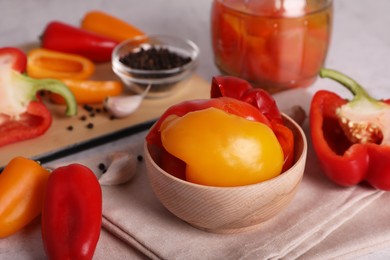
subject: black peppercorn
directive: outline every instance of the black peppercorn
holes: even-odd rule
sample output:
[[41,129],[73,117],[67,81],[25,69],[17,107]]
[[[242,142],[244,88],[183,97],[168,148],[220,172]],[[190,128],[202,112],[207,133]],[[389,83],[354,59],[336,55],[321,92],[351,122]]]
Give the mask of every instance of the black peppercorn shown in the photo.
[[85,104],[84,106],[83,104],[83,109],[89,112],[93,112],[94,108],[92,106]]
[[98,167],[101,172],[104,173],[107,171],[106,165],[103,163],[99,163]]
[[190,62],[192,57],[184,57],[166,48],[160,47],[161,48],[152,47],[147,49],[141,48],[140,51],[135,52],[131,52],[124,56],[120,58],[120,62],[130,67],[135,69],[152,70],[159,70],[170,69],[180,67]]

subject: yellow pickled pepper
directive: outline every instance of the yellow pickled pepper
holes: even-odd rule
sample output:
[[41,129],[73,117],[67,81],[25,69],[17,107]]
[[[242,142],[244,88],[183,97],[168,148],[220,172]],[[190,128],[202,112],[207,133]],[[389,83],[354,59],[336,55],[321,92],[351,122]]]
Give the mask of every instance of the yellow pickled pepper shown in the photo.
[[170,116],[163,122],[160,129],[162,143],[165,149],[171,154],[182,160],[186,163],[186,179],[191,182],[211,186],[238,186],[256,183],[275,177],[281,173],[284,159],[283,150],[276,136],[270,127],[262,123],[251,121],[215,108],[209,108],[202,110],[191,112],[182,117]]

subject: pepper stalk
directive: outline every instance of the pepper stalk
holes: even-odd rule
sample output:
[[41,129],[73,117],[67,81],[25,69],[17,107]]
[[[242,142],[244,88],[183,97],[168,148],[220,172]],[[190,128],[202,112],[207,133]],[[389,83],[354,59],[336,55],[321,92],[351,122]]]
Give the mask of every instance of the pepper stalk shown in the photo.
[[347,88],[354,96],[352,100],[336,110],[336,113],[339,120],[339,123],[348,139],[353,143],[374,143],[382,145],[390,145],[390,105],[375,99],[368,94],[364,88],[351,78],[337,71],[324,68],[320,70],[320,77],[333,79]]
[[0,114],[6,115],[14,119],[19,119],[20,115],[27,111],[28,104],[32,101],[37,100],[37,91],[46,90],[61,95],[65,99],[67,107],[66,110],[66,116],[77,115],[77,104],[74,96],[67,86],[59,80],[51,79],[34,79],[12,69],[11,64],[3,64],[0,67]]

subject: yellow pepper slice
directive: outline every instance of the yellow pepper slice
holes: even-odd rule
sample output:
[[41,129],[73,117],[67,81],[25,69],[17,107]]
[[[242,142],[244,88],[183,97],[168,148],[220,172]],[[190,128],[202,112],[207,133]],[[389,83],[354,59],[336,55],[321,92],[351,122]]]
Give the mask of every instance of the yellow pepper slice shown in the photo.
[[27,73],[30,77],[37,78],[71,79],[87,79],[93,74],[95,70],[95,66],[93,62],[87,58],[79,55],[64,53],[56,51],[49,50],[41,48],[31,50],[28,54]]
[[202,110],[191,112],[181,117],[174,115],[168,117],[162,124],[160,129],[162,144],[168,152],[186,163],[186,179],[191,182],[209,186],[238,186],[252,184],[267,180],[279,175],[282,170],[284,157],[282,148],[271,128],[264,124],[248,120],[215,108],[210,108]]
[[34,161],[23,157],[16,157],[9,162],[0,175],[0,238],[4,238],[17,232],[29,223],[41,213],[45,187],[47,183],[50,172]]

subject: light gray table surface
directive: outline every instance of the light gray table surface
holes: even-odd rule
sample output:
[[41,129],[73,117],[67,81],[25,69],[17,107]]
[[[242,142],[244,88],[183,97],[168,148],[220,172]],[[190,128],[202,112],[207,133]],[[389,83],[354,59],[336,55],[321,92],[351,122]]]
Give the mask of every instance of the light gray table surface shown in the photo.
[[[150,34],[173,34],[193,40],[201,49],[200,62],[197,73],[205,79],[209,81],[213,75],[220,74],[214,64],[211,47],[210,32],[210,14],[211,0],[186,1],[182,0],[97,0],[91,1],[65,0],[0,0],[0,46],[24,46],[31,43],[36,43],[46,24],[50,21],[57,20],[76,25],[87,11],[95,9],[103,10],[135,25]],[[326,66],[342,71],[354,77],[363,85],[368,87],[371,94],[377,98],[390,97],[390,14],[390,0],[335,0],[334,28],[331,45],[328,56]],[[390,259],[390,248],[364,256],[360,259]],[[319,89],[327,87],[328,82],[318,81],[308,91],[314,92]],[[129,258],[138,256],[134,250],[128,250]],[[0,252],[0,259],[7,259],[7,254]],[[112,239],[109,234],[105,234],[102,239]],[[341,90],[335,89],[336,93]]]

